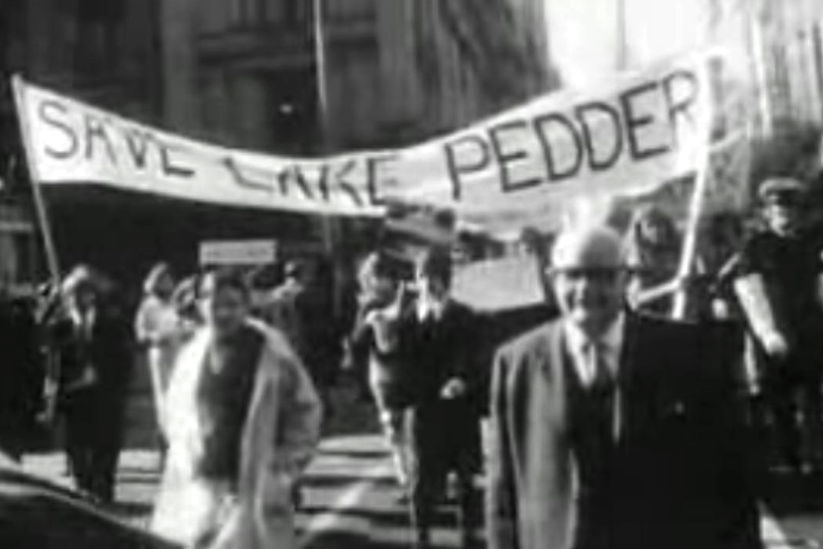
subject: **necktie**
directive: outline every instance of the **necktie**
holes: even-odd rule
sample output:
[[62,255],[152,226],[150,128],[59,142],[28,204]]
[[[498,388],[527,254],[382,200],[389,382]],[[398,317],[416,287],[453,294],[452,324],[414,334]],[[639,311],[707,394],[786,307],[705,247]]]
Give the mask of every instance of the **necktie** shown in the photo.
[[616,382],[608,363],[608,349],[600,343],[590,343],[587,347],[587,357],[590,383],[588,389],[598,408],[598,421],[611,441],[616,441],[619,436],[620,424],[617,402],[618,395],[616,389]]

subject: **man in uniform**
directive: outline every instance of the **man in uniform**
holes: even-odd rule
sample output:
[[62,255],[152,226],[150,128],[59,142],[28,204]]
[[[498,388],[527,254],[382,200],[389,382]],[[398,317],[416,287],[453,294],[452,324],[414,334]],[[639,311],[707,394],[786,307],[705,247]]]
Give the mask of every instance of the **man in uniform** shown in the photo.
[[[734,287],[747,321],[761,366],[762,387],[766,404],[774,416],[780,450],[786,465],[797,471],[809,471],[820,464],[823,457],[823,423],[821,401],[821,383],[823,367],[820,343],[823,338],[823,310],[820,299],[819,277],[823,269],[823,242],[810,225],[809,193],[806,185],[794,178],[773,178],[764,181],[758,190],[766,229],[755,234],[744,244],[737,270]],[[802,402],[803,426],[797,420],[798,400]]]

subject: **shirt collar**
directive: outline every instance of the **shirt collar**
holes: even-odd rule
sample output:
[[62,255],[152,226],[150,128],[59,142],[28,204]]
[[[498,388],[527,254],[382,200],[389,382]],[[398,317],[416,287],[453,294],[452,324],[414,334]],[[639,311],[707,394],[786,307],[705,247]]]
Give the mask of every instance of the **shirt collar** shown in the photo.
[[600,338],[593,342],[576,324],[568,321],[564,323],[564,328],[569,350],[576,355],[583,353],[586,346],[591,343],[596,343],[605,348],[611,354],[620,351],[623,341],[625,321],[625,313],[621,312]]
[[440,320],[447,305],[450,301],[448,297],[443,298],[445,299],[437,300],[428,300],[418,299],[417,304],[417,312],[418,320],[422,321],[431,316],[436,320]]
[[85,312],[85,314],[81,313],[77,308],[73,308],[70,310],[70,314],[75,324],[79,326],[83,326],[87,323],[92,325],[96,319],[96,309],[92,307]]

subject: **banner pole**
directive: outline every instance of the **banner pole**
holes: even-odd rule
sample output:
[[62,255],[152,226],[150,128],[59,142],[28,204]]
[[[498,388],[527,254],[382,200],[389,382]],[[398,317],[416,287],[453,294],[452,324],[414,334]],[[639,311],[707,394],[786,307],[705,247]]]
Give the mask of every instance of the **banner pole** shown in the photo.
[[26,118],[24,83],[19,75],[15,73],[12,77],[12,86],[19,124],[29,176],[30,184],[37,220],[40,226],[47,266],[51,280],[56,289],[60,282],[60,275],[59,264],[50,221],[48,216],[45,201],[40,186],[40,178],[34,158],[33,142]]
[[[313,21],[317,95],[318,106],[317,111],[319,118],[321,149],[323,154],[328,154],[330,150],[330,137],[328,113],[328,93],[326,67],[326,48],[323,27],[323,0],[313,0]],[[327,253],[333,253],[335,246],[334,240],[333,219],[330,214],[322,213],[320,217],[323,242]]]
[[[700,221],[705,203],[706,190],[709,177],[708,170],[710,162],[710,155],[707,149],[704,154],[705,159],[699,168],[696,175],[695,186],[691,200],[689,210],[677,276],[677,280],[686,280],[693,270],[697,249]],[[675,295],[672,310],[672,318],[676,320],[684,320],[686,316],[686,310],[688,295],[687,287],[680,287]]]
[[[712,147],[711,142],[712,135],[713,111],[712,103],[713,97],[709,88],[705,95],[707,116],[705,132],[702,142],[695,153],[699,161],[695,177],[694,189],[690,201],[679,266],[675,281],[679,283],[672,304],[671,316],[675,320],[685,320],[687,313],[688,287],[683,284],[692,273],[695,263],[698,241],[700,224],[705,202],[710,173]],[[710,78],[708,65],[710,56],[706,56],[701,65],[701,71],[705,77],[701,80],[709,84]]]

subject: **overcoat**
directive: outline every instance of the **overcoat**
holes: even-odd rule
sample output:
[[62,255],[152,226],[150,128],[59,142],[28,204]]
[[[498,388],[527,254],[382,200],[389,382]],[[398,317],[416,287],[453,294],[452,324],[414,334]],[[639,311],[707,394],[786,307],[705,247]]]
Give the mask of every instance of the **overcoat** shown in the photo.
[[196,467],[203,450],[203,438],[196,411],[196,392],[211,334],[209,328],[202,328],[180,353],[173,373],[166,404],[169,447],[166,466],[151,525],[152,530],[161,536],[189,547],[210,522],[220,523],[216,541],[209,547],[239,549],[287,548],[296,546],[293,519],[292,486],[308,463],[319,439],[321,406],[312,382],[282,334],[258,322],[248,322],[265,336],[252,392],[252,398],[241,436],[239,479],[236,502],[226,510],[220,508],[220,492],[196,474]]

